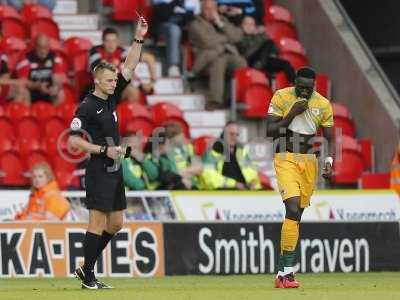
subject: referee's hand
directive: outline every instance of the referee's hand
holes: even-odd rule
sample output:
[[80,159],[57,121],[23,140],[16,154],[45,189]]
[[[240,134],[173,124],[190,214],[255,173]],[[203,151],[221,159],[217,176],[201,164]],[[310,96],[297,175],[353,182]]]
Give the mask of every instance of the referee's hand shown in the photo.
[[107,157],[112,158],[110,159],[116,160],[120,158],[123,152],[123,149],[119,146],[115,146],[113,147],[108,147],[107,150]]

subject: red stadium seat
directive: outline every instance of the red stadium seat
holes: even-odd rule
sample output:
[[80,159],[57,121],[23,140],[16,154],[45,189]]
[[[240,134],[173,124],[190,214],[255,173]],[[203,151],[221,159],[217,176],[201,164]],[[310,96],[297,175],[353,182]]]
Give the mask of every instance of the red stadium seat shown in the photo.
[[24,25],[20,19],[11,17],[6,17],[8,18],[4,18],[1,20],[2,36],[5,37],[15,37],[21,39],[26,39],[27,35]]
[[136,19],[136,12],[138,9],[137,1],[125,0],[112,0],[112,3],[113,11],[111,15],[111,18],[116,21],[131,21]]
[[334,170],[335,174],[332,179],[334,183],[339,184],[357,184],[359,178],[360,178],[363,171],[363,163],[361,153],[356,151],[345,149],[341,152],[341,157],[334,160]]
[[66,102],[76,103],[78,98],[77,94],[76,96],[76,91],[74,87],[71,85],[67,83],[65,83],[63,87],[64,97],[63,103]]
[[216,138],[212,136],[211,136],[204,135],[197,138],[192,141],[194,149],[196,155],[201,156],[203,156],[204,153],[211,148]]
[[58,106],[57,107],[57,116],[63,119],[66,126],[69,127],[78,105],[79,104],[66,101],[68,102],[66,102],[65,101]]
[[389,189],[390,187],[390,173],[363,173],[360,179],[359,184],[359,188],[364,189]]
[[280,57],[288,61],[292,66],[295,70],[297,70],[308,65],[308,59],[303,55],[297,53],[287,52],[282,52],[284,53],[280,53]]
[[41,130],[38,123],[34,118],[30,117],[25,117],[18,122],[17,127],[17,135],[19,139],[24,138],[28,139],[33,138],[40,139],[41,131]]
[[237,101],[239,101],[243,100],[244,95],[245,91],[250,85],[255,84],[268,85],[268,80],[265,74],[262,72],[256,69],[252,68],[240,68],[235,72],[236,96]]
[[190,128],[187,122],[181,117],[175,116],[171,116],[173,117],[169,117],[161,124],[159,125],[164,126],[165,126],[169,124],[178,124],[181,128],[183,133],[187,139],[190,139]]
[[60,155],[59,152],[59,148],[63,149],[62,148],[63,146],[61,143],[60,145],[58,144],[59,140],[58,137],[53,137],[55,136],[49,137],[44,136],[44,142],[43,140],[44,145],[44,149],[48,157],[52,157]]
[[[15,150],[14,147],[14,140],[11,138],[3,135],[3,132],[0,136],[0,157],[3,152]],[[0,130],[1,132],[1,127]]]
[[0,117],[0,130],[1,134],[0,136],[3,137],[10,139],[15,139],[15,131],[13,125],[10,120],[6,117]]
[[20,156],[20,157],[24,157],[23,158],[28,156],[30,152],[35,151],[39,151],[43,150],[43,148],[42,144],[38,138],[22,137],[21,137],[17,139],[17,144],[16,149],[17,149]]
[[349,150],[357,152],[361,154],[361,148],[357,140],[351,136],[343,135],[344,136],[338,137],[336,139],[336,143],[338,143],[339,149]]
[[360,146],[362,157],[363,158],[364,170],[374,170],[375,163],[374,154],[374,146],[372,140],[368,139],[359,139],[358,142]]
[[36,4],[25,4],[22,9],[21,11],[21,15],[23,20],[25,24],[29,25],[33,23],[35,20],[39,18],[52,19],[52,12],[45,6],[40,5]]
[[[151,124],[153,123],[152,116],[150,112],[146,106],[138,103],[134,103],[126,101],[124,101],[118,105],[117,110],[118,120],[120,129],[123,134],[127,132],[127,125],[130,120],[135,119],[143,119],[148,121],[142,121],[148,124]],[[132,129],[135,125],[140,123],[134,122],[130,125]],[[146,128],[149,128],[149,125],[147,125]]]
[[267,114],[270,101],[273,95],[272,90],[268,86],[260,84],[253,84],[247,88],[244,95],[243,101],[245,104],[245,108],[242,112],[243,116],[247,118],[264,118]]
[[286,37],[295,39],[297,38],[297,34],[295,29],[292,25],[278,21],[270,21],[272,22],[268,22],[265,26],[265,29],[268,36],[277,43],[279,42],[279,41],[282,37]]
[[128,120],[125,127],[123,132],[121,128],[121,131],[122,135],[129,134],[140,134],[144,137],[148,137],[151,136],[154,126],[154,125],[151,119],[144,118],[138,117],[140,118],[136,118]]
[[341,104],[335,102],[334,104],[332,101],[332,105],[334,116],[344,118],[352,119],[351,113],[345,105]]
[[45,121],[47,119],[53,117],[57,115],[57,111],[56,107],[52,104],[48,102],[42,101],[37,101],[39,102],[34,102],[31,107],[31,113],[32,117],[36,118],[40,123]]
[[78,37],[70,37],[65,40],[63,44],[65,50],[68,54],[72,56],[80,52],[85,51],[89,51],[93,46],[90,40],[84,38]]
[[334,127],[335,131],[334,132],[336,135],[339,134],[354,137],[355,135],[355,128],[354,124],[352,120],[348,118],[336,117],[334,114]]
[[292,86],[292,85],[289,81],[285,73],[283,72],[278,72],[275,76],[275,90],[277,90]]
[[24,104],[19,102],[13,101],[8,104],[5,109],[5,114],[8,118],[14,122],[16,122],[21,119],[25,117],[31,116],[31,112],[30,107]]
[[284,22],[290,24],[294,24],[294,19],[290,11],[286,8],[282,6],[278,5],[270,5],[265,11],[264,19],[268,24],[268,21],[279,21]]
[[63,132],[68,129],[63,120],[57,117],[53,117],[46,120],[47,121],[43,123],[43,133],[46,138],[54,138],[56,141],[60,137]]
[[76,164],[65,159],[59,155],[57,155],[53,158],[52,163],[53,169],[56,170],[70,171],[71,172],[75,170],[76,168]]
[[298,40],[288,37],[282,37],[277,45],[278,48],[280,52],[289,52],[298,54],[304,56],[306,56],[306,52],[303,46]]
[[34,23],[31,24],[30,29],[30,37],[33,41],[34,40],[38,34],[43,33],[50,37],[54,38],[55,39],[60,39],[59,33],[59,29],[57,23],[55,23],[52,19],[42,18],[37,18]]
[[85,51],[81,51],[76,54],[72,57],[71,68],[70,70],[77,73],[78,72],[87,72],[88,66],[88,53],[85,49]]
[[[78,96],[81,96],[83,92],[85,92],[88,87],[93,84],[93,81],[92,76],[86,69],[78,72],[75,71],[74,84],[76,92],[77,92]],[[85,57],[87,63],[87,56],[86,58]]]
[[320,94],[325,97],[329,99],[331,98],[331,80],[329,76],[322,74],[317,74],[315,84],[315,90]]
[[162,124],[169,119],[174,117],[183,119],[183,114],[179,107],[171,103],[165,102],[159,102],[151,107],[152,118],[156,126],[158,126]]
[[15,69],[15,67],[21,56],[27,48],[26,42],[20,38],[14,37],[10,36],[12,37],[8,37],[1,39],[0,43],[0,47],[1,51],[7,55],[8,61],[8,68],[9,68],[11,72]]
[[25,163],[27,170],[31,170],[34,165],[39,163],[46,162],[48,163],[48,159],[44,152],[42,151],[33,151],[26,155],[25,158]]
[[0,5],[0,20],[1,20],[8,17],[20,19],[21,17],[18,12],[14,7],[7,5]]
[[23,162],[15,152],[4,152],[0,157],[0,184],[10,186],[23,186],[28,184],[28,179],[24,176],[25,166]]

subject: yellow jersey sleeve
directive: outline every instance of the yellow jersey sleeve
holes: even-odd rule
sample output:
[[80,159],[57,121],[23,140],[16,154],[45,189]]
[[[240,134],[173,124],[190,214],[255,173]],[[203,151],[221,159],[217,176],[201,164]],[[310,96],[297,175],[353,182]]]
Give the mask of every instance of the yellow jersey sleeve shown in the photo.
[[333,116],[333,111],[331,103],[328,103],[323,111],[323,115],[322,117],[320,126],[325,127],[333,127],[334,123]]
[[284,115],[284,109],[283,100],[278,90],[277,92],[275,92],[271,100],[270,105],[268,110],[268,114],[274,115],[276,116],[283,117]]

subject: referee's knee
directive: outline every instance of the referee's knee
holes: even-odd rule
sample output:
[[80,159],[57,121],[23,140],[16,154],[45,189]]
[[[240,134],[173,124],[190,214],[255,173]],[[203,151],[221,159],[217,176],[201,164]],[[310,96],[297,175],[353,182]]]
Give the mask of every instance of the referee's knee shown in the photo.
[[123,226],[122,222],[120,223],[116,223],[110,224],[107,226],[107,230],[105,230],[111,234],[115,234],[121,230]]

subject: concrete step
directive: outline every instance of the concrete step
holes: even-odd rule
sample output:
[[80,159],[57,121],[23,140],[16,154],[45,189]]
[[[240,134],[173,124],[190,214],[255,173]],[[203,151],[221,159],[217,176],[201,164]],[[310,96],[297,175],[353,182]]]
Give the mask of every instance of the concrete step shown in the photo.
[[227,118],[227,114],[225,110],[218,110],[214,111],[188,111],[184,112],[184,117],[191,127],[222,127],[226,124]]
[[57,0],[56,3],[55,7],[53,11],[53,15],[62,15],[77,14],[78,12],[78,4],[77,0]]
[[178,106],[181,110],[185,111],[196,110],[204,110],[205,100],[204,96],[199,94],[190,94],[174,95],[158,94],[156,95],[151,95],[147,96],[147,100],[148,104],[152,105],[161,102],[169,102],[174,104]]
[[180,78],[173,78],[163,77],[165,78],[160,78],[155,82],[154,91],[155,89],[155,94],[182,94],[184,93],[183,80]]
[[55,15],[53,18],[58,25],[61,31],[75,30],[84,31],[98,30],[99,26],[99,16],[96,14],[77,14],[75,15]]
[[212,136],[218,139],[223,129],[223,127],[190,127],[190,134],[192,139],[194,139],[204,135]]
[[71,31],[61,31],[60,34],[61,38],[65,40],[66,39],[70,37],[80,37],[88,39],[92,42],[93,45],[97,45],[102,43],[102,31],[98,30],[83,31],[79,30],[73,30]]

